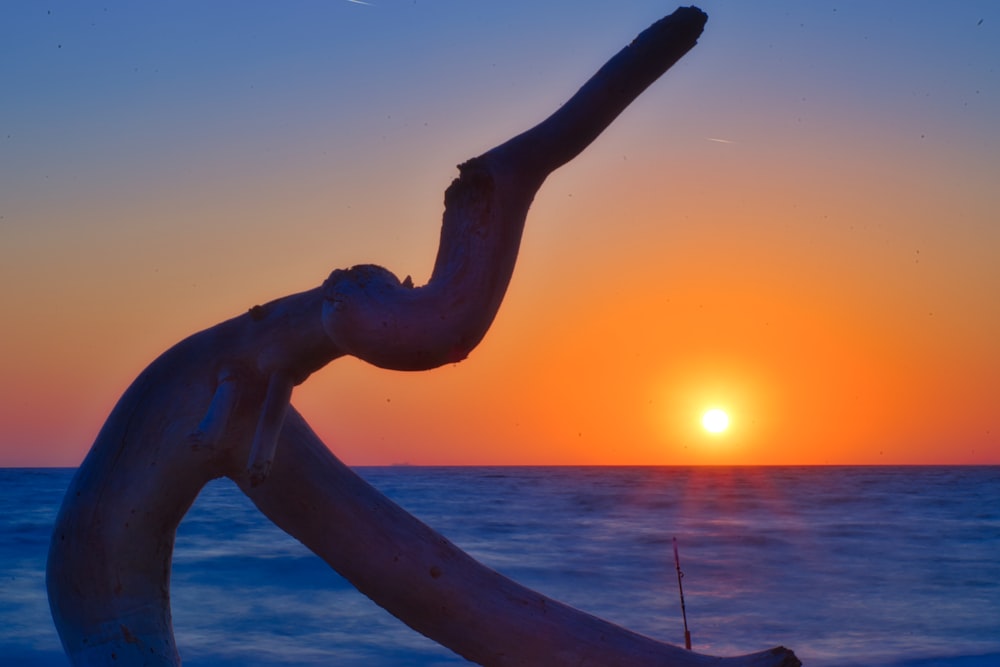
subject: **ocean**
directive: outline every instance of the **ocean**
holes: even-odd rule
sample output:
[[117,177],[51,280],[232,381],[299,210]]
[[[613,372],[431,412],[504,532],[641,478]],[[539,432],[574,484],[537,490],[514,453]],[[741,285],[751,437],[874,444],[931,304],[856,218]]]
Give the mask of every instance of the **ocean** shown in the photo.
[[[672,544],[677,539],[688,623],[694,651],[730,656],[782,645],[792,648],[807,667],[1000,667],[1000,467],[413,467],[357,468],[370,483],[485,564],[542,593],[652,637],[681,645],[685,640]],[[328,666],[440,667],[471,664],[409,629],[364,597],[304,547],[268,522],[229,480],[219,480],[206,487],[178,530],[171,583],[175,634],[187,667]],[[0,665],[19,667],[68,665],[48,611],[44,582],[45,557],[52,523],[73,472],[68,469],[0,469]]]

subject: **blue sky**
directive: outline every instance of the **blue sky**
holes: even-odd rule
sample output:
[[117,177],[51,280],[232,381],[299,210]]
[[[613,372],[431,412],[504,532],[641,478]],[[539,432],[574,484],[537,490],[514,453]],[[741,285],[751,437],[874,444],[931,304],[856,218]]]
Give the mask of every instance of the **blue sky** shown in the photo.
[[[0,367],[12,395],[0,411],[0,462],[78,461],[117,396],[142,367],[174,341],[261,301],[314,286],[333,268],[374,261],[421,282],[433,262],[444,189],[460,163],[542,120],[630,38],[675,6],[657,2],[326,1],[322,2],[4,3],[0,18],[0,308],[15,315],[4,328]],[[346,402],[357,415],[378,415],[392,393],[400,412],[376,418],[377,427],[339,416],[350,445],[348,461],[386,462],[407,456],[394,442],[421,430],[437,404],[471,401],[469,387],[502,386],[549,372],[553,386],[589,386],[594,375],[534,360],[522,369],[510,360],[539,337],[539,321],[564,338],[600,336],[576,293],[609,289],[594,266],[628,275],[664,323],[649,327],[664,350],[698,345],[739,321],[674,313],[669,305],[721,296],[719,311],[741,312],[748,287],[760,281],[760,301],[822,330],[848,326],[859,349],[844,351],[890,398],[877,429],[841,434],[856,445],[848,460],[863,460],[877,437],[903,461],[914,438],[962,425],[979,448],[996,446],[995,404],[1000,307],[988,294],[1000,281],[998,162],[1000,151],[1000,4],[896,2],[704,2],[710,20],[697,47],[632,106],[585,154],[552,176],[536,200],[509,299],[488,342],[439,394],[405,380],[347,366],[311,381],[296,398],[326,436],[337,430],[323,405]],[[553,444],[552,462],[572,462],[576,420],[605,411],[608,424],[649,421],[605,394],[550,407],[545,428],[488,427],[504,437]],[[654,437],[648,423],[628,461],[685,462],[679,430]],[[641,374],[652,368],[665,386],[679,361],[653,355],[622,380],[598,374],[598,384],[644,386]],[[849,403],[848,394],[827,398],[783,438],[806,437]],[[429,428],[443,445],[439,461],[456,461],[475,424]],[[543,423],[530,406],[503,403],[511,424]],[[777,371],[765,383],[793,395],[802,380]],[[789,460],[747,443],[740,461]],[[733,368],[768,355],[722,340],[735,349]],[[954,400],[932,421],[909,423],[906,416]],[[815,363],[835,356],[839,334],[816,346]],[[472,415],[509,398],[485,390]],[[792,324],[773,338],[774,356],[791,345]],[[345,383],[368,392],[365,407],[336,387]],[[843,367],[813,368],[808,386]],[[593,461],[609,450],[594,438]],[[60,417],[38,417],[56,403]]]

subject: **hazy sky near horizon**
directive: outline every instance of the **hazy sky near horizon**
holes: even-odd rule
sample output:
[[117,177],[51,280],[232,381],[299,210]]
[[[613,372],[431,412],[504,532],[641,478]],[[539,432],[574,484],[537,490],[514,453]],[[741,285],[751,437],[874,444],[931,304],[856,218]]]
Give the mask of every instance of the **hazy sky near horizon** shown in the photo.
[[[1000,463],[1000,3],[988,2],[702,2],[710,18],[699,44],[619,118],[584,154],[549,177],[529,215],[519,263],[500,314],[483,343],[462,363],[426,373],[395,373],[339,359],[297,388],[293,401],[336,454],[351,464],[844,464]],[[120,394],[145,365],[181,338],[271,299],[319,285],[332,269],[370,261],[426,281],[435,255],[445,189],[461,163],[535,124],[559,106],[607,59],[675,5],[649,1],[471,2],[467,0],[129,3],[5,2],[0,13],[0,373],[0,465],[77,465]],[[732,425],[723,435],[708,435],[698,421],[709,406],[727,410]]]

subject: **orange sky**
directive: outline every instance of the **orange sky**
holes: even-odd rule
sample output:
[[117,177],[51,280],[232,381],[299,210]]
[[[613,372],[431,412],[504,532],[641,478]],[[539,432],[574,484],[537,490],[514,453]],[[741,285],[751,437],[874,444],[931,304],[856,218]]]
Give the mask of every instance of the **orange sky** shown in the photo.
[[[1000,463],[1000,224],[1000,132],[1000,6],[965,2],[946,13],[908,3],[835,6],[712,2],[702,42],[584,154],[549,178],[529,215],[519,265],[499,316],[483,343],[462,364],[416,374],[382,371],[350,359],[336,361],[297,389],[293,400],[335,452],[350,464],[871,464]],[[0,57],[0,77],[16,109],[0,112],[0,306],[5,314],[1,344],[0,465],[77,465],[116,399],[139,371],[170,344],[260,302],[318,285],[332,269],[370,261],[425,281],[434,257],[444,189],[459,163],[539,121],[638,31],[672,8],[653,2],[413,6],[387,2],[371,8],[344,2],[297,16],[259,7],[241,16],[158,16],[155,9],[21,11],[1,28],[16,58]],[[730,412],[731,429],[713,437],[700,428],[701,412],[715,405]]]

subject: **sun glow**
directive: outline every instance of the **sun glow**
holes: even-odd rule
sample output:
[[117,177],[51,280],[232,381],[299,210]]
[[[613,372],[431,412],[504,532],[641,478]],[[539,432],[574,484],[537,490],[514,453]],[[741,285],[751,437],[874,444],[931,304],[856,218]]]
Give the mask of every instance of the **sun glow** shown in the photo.
[[702,416],[702,426],[709,432],[715,434],[719,434],[728,429],[730,420],[728,415],[724,410],[717,408],[713,408],[706,411]]

